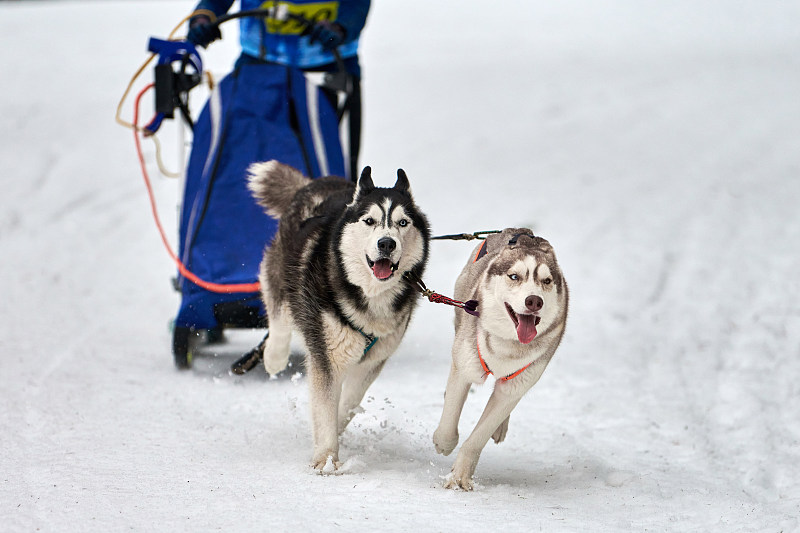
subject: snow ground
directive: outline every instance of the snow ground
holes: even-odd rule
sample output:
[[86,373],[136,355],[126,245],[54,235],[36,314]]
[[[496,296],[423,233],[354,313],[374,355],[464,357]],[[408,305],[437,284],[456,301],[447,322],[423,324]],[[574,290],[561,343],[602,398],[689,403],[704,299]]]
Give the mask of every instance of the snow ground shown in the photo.
[[[227,366],[259,337],[258,332],[234,332],[228,345],[203,352],[190,372],[177,372],[172,364],[168,323],[178,304],[168,282],[174,271],[155,232],[128,131],[113,123],[114,109],[127,81],[143,59],[148,35],[165,36],[194,2],[121,1],[1,3],[0,151],[5,187],[0,199],[1,307],[0,516],[6,531],[199,531],[460,531],[499,527],[511,531],[800,531],[800,281],[796,271],[800,263],[800,3],[773,0],[760,2],[511,1],[374,2],[363,43],[366,125],[362,158],[379,182],[389,183],[397,166],[405,168],[437,234],[528,224],[553,243],[571,287],[571,317],[565,341],[541,381],[514,411],[506,443],[487,446],[478,467],[475,493],[445,491],[440,485],[454,458],[437,456],[430,440],[439,418],[449,361],[452,310],[422,302],[407,337],[374,386],[343,439],[344,474],[320,477],[311,472],[307,393],[304,378],[268,381],[262,373],[231,377]],[[471,245],[436,243],[425,282],[439,292],[448,293]],[[162,215],[173,231],[177,183],[163,178],[155,183]],[[462,440],[473,428],[492,386],[475,388],[461,421]],[[226,72],[236,50],[231,36],[206,54],[217,72]]]

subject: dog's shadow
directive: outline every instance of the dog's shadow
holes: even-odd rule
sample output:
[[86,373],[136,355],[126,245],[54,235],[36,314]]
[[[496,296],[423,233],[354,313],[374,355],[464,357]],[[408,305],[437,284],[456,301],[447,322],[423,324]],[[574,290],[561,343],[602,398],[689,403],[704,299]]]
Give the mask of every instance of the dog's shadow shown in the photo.
[[257,346],[263,337],[263,330],[226,330],[223,337],[212,342],[202,339],[193,347],[192,373],[201,377],[220,379],[229,379],[266,382],[274,380],[281,381],[297,380],[305,374],[304,360],[306,355],[301,351],[293,348],[289,358],[289,362],[286,369],[271,378],[260,361],[252,368],[244,374],[236,374],[232,372],[232,366],[243,356]]
[[521,490],[532,490],[538,493],[547,492],[569,492],[577,490],[594,490],[601,486],[616,487],[637,482],[637,476],[631,472],[618,470],[598,457],[584,456],[575,456],[563,464],[549,464],[542,462],[535,462],[527,464],[516,463],[515,467],[509,467],[507,463],[499,458],[481,463],[480,473],[475,479],[482,488],[511,487]]

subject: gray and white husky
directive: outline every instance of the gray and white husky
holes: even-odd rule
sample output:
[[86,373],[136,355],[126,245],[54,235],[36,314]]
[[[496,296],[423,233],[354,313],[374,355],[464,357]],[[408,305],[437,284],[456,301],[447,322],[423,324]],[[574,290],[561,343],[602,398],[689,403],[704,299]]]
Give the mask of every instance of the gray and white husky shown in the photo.
[[369,166],[365,168],[356,184],[342,178],[328,177],[311,180],[292,167],[273,161],[250,165],[249,188],[260,205],[272,216],[279,219],[279,229],[271,245],[266,248],[259,277],[268,318],[269,335],[263,346],[263,362],[271,376],[286,368],[290,352],[290,339],[293,328],[301,334],[307,349],[306,360],[310,395],[313,441],[312,468],[327,472],[340,466],[338,437],[344,430],[367,390],[399,344],[407,328],[418,299],[415,289],[401,278],[406,271],[422,275],[428,256],[430,232],[426,217],[414,203],[406,174],[398,169],[396,182],[392,188],[374,187]]
[[462,445],[450,473],[445,482],[445,487],[472,490],[474,473],[480,454],[491,437],[497,444],[505,440],[511,412],[527,391],[538,381],[557,348],[565,330],[568,307],[568,289],[550,243],[525,228],[510,228],[488,237],[474,250],[456,282],[455,298],[459,300],[477,300],[479,317],[470,316],[457,308],[451,370],[447,382],[442,417],[433,438],[437,453],[449,455],[459,442],[458,422],[471,385],[483,383],[490,372],[498,379],[484,411],[472,433]]

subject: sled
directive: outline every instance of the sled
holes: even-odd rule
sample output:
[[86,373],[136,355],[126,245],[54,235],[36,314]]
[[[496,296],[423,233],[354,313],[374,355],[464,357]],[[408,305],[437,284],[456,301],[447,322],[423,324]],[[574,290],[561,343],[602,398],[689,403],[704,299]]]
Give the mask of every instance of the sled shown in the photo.
[[[214,342],[223,339],[225,328],[266,328],[266,314],[260,297],[258,274],[263,252],[277,230],[277,221],[266,215],[253,199],[247,187],[247,169],[250,163],[275,159],[299,169],[312,178],[328,175],[349,175],[338,127],[344,109],[338,103],[340,94],[348,88],[343,60],[335,53],[340,72],[305,72],[293,67],[264,62],[239,64],[213,88],[196,122],[191,121],[188,103],[188,92],[201,81],[202,61],[196,48],[186,41],[162,40],[152,38],[148,48],[160,58],[155,69],[156,116],[143,129],[133,123],[133,131],[153,135],[164,119],[174,118],[176,108],[192,130],[192,144],[179,205],[179,240],[177,252],[169,251],[179,268],[172,285],[180,294],[180,303],[173,323],[172,350],[175,365],[182,369],[191,368],[193,351],[199,341]],[[244,12],[224,18],[253,15]]]
[[[330,174],[345,175],[344,159],[340,142],[337,115],[325,89],[298,69],[272,64],[251,64],[238,67],[221,81],[209,98],[194,127],[193,143],[188,165],[180,210],[179,255],[182,263],[200,279],[224,286],[222,290],[201,286],[179,273],[174,286],[181,292],[181,302],[174,322],[173,353],[176,366],[184,369],[191,365],[191,340],[204,332],[207,340],[219,340],[224,328],[250,328],[265,327],[265,314],[257,287],[259,266],[265,248],[277,230],[277,221],[267,216],[255,202],[247,188],[247,167],[254,162],[275,159],[305,171],[308,176],[314,178]],[[224,287],[232,285],[256,285],[249,291],[226,291]]]

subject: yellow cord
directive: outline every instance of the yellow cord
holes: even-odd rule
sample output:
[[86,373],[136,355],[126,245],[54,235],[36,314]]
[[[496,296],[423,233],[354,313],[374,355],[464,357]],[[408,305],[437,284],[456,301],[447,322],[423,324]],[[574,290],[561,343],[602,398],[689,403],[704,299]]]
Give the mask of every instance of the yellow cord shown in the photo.
[[126,100],[131,89],[135,82],[144,70],[156,56],[156,54],[152,54],[141,66],[136,72],[130,81],[121,98],[117,107],[115,118],[118,124],[130,129],[134,128],[133,124],[121,118],[121,111],[125,101]]
[[163,163],[161,152],[161,143],[154,134],[149,137],[154,141],[156,152],[156,159],[158,166],[159,170],[165,177],[172,178],[178,178],[182,176],[182,171],[175,172],[169,171]]
[[[130,91],[134,84],[146,67],[150,64],[157,54],[151,54],[148,58],[135,73],[131,79],[122,96],[117,107],[115,118],[118,123],[124,127],[131,129],[133,129],[133,124],[121,118],[121,111],[125,101],[129,95]],[[170,33],[167,40],[173,40],[176,32],[191,18],[197,14],[205,14],[209,13],[216,19],[215,15],[211,12],[206,12],[206,10],[199,10],[183,18],[174,28]]]
[[[212,11],[205,9],[200,9],[195,11],[187,18],[191,18],[196,16],[203,15],[208,16],[211,21],[212,22],[216,22],[217,18],[216,14]],[[183,19],[186,20],[188,19]]]

